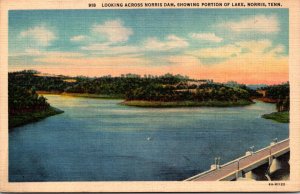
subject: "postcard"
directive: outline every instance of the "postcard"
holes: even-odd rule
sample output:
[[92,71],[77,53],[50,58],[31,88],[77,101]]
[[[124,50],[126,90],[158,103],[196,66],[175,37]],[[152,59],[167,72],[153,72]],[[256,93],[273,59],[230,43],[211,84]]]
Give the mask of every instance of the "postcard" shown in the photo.
[[50,1],[32,0],[1,0],[1,40],[0,135],[1,139],[0,162],[0,191],[5,192],[226,192],[285,192],[300,191],[300,123],[299,117],[300,97],[299,57],[300,43],[300,2],[296,0],[267,0],[263,1],[185,0],[122,0],[54,0]]

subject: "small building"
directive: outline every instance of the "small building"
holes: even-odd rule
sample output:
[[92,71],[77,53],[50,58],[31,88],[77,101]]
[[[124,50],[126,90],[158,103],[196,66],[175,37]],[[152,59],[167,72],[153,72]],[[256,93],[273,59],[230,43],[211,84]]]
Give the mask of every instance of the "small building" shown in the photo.
[[266,97],[266,90],[257,90],[257,93],[262,94],[262,97]]

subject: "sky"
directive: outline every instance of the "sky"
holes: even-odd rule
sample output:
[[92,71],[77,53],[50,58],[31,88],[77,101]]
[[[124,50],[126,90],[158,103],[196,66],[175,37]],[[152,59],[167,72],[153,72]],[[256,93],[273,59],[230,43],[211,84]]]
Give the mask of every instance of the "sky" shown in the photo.
[[106,75],[117,76],[123,74],[132,73],[142,75],[162,75],[168,73],[185,75],[195,79],[212,79],[219,82],[235,81],[246,84],[275,84],[288,81],[289,28],[288,9],[137,9],[131,10],[16,10],[9,11],[9,71],[17,71],[27,69],[31,69],[50,74],[76,76],[102,76]]

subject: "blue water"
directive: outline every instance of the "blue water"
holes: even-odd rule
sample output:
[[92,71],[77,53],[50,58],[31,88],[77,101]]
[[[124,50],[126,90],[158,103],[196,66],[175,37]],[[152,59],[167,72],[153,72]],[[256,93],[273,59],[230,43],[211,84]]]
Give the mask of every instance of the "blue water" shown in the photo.
[[168,108],[170,109],[129,107],[119,105],[120,100],[107,100],[69,97],[54,95],[46,95],[51,105],[66,111],[62,114],[50,117],[41,121],[16,128],[9,135],[9,181],[149,181],[183,180],[198,173],[209,169],[216,156],[221,156],[221,163],[227,162],[244,154],[250,146],[255,145],[255,149],[259,149],[268,145],[273,138],[284,139],[289,136],[288,124],[282,124],[261,118],[261,114],[275,112],[275,105],[259,102],[249,106],[229,108],[207,108],[203,107],[187,108]]

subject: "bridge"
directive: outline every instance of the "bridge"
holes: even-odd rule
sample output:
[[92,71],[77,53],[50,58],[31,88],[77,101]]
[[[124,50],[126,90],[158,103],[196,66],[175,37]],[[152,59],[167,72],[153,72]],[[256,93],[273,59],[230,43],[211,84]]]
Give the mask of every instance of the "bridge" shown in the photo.
[[278,142],[275,140],[271,142],[270,146],[266,147],[255,152],[253,150],[248,152],[243,156],[227,163],[222,165],[218,165],[218,159],[216,159],[216,163],[212,165],[210,170],[201,173],[189,178],[183,181],[226,181],[254,179],[255,181],[262,174],[269,180],[271,180],[269,175],[276,171],[288,163],[289,159],[289,154],[290,150],[289,143],[289,139],[285,139],[285,140]]

